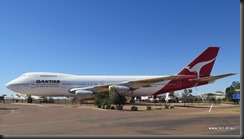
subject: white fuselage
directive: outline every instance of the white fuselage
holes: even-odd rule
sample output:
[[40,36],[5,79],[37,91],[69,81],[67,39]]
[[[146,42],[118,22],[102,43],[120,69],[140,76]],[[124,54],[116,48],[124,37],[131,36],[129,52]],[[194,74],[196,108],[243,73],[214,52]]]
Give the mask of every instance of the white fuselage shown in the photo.
[[105,91],[116,90],[117,93],[124,94],[130,96],[145,96],[154,95],[154,97],[160,94],[184,89],[203,85],[215,82],[215,80],[230,76],[235,74],[231,73],[214,76],[210,76],[211,71],[213,67],[216,57],[218,53],[219,47],[209,47],[175,75],[161,76],[81,76],[66,74],[57,73],[39,72],[26,73],[10,82],[6,84],[7,88],[15,92],[29,95],[44,96],[77,96],[75,97],[84,96],[91,96],[95,93],[103,92]]
[[[7,83],[6,87],[15,92],[29,95],[44,96],[76,96],[68,91],[73,88],[80,88],[99,85],[108,84],[112,83],[113,84],[141,79],[145,79],[151,77],[151,78],[158,77],[163,77],[161,76],[80,76],[67,74],[55,73],[36,72],[32,73],[27,73]],[[130,96],[145,96],[152,95],[158,91],[166,85],[169,81],[165,81],[161,82],[155,83],[148,87],[142,87],[133,91],[133,94]]]

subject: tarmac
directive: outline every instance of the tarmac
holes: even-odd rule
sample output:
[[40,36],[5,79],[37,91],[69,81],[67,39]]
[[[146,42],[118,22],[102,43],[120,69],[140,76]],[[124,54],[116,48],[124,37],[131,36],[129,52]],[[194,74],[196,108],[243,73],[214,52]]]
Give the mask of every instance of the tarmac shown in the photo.
[[92,104],[77,104],[73,105],[67,104],[39,104],[17,103],[0,103],[0,135],[9,136],[15,135],[20,136],[30,135],[45,136],[64,136],[114,136],[193,136],[197,136],[226,135],[233,135],[237,137],[241,136],[240,129],[240,106],[231,104],[214,104],[211,109],[211,105],[197,105],[184,107],[183,103],[180,105],[176,104],[174,109],[159,109],[162,107],[151,105],[152,110],[145,110],[146,106],[144,105],[138,105],[139,111],[131,111],[130,108],[133,105],[125,105],[123,111],[97,108]]

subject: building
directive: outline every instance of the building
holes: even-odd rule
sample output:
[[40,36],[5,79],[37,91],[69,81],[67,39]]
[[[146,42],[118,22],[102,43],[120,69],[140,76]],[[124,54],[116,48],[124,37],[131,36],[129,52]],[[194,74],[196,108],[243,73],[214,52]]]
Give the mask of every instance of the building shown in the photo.
[[211,93],[204,94],[202,95],[204,99],[215,98],[216,100],[220,99],[222,99],[220,100],[225,99],[225,94],[220,92],[209,92]]

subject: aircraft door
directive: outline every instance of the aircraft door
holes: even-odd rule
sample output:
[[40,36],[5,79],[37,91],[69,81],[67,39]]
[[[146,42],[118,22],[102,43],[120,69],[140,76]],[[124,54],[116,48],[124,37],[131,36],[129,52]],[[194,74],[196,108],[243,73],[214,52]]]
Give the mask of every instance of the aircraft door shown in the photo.
[[35,88],[36,84],[36,82],[35,81],[31,81],[31,85],[30,83],[31,88]]

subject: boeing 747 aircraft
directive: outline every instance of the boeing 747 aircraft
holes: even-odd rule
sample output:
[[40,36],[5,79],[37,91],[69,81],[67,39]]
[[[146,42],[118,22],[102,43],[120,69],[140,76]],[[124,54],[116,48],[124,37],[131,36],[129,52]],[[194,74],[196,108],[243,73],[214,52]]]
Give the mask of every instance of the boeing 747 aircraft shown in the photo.
[[[180,90],[197,86],[205,85],[213,82],[218,79],[229,76],[233,75],[236,73],[231,73],[214,76],[210,75],[212,69],[218,53],[220,47],[209,47],[192,61],[178,73],[174,75],[162,76],[82,76],[67,74],[56,73],[40,72],[36,72],[26,73],[15,79],[6,84],[6,87],[12,91],[25,94],[29,96],[33,95],[40,96],[58,96],[85,97],[89,97],[94,96],[95,93],[99,93],[109,91],[112,87],[115,88],[116,92],[124,95],[137,97],[140,96],[146,96],[151,95],[156,96],[159,94]],[[28,102],[33,102],[29,98]]]

